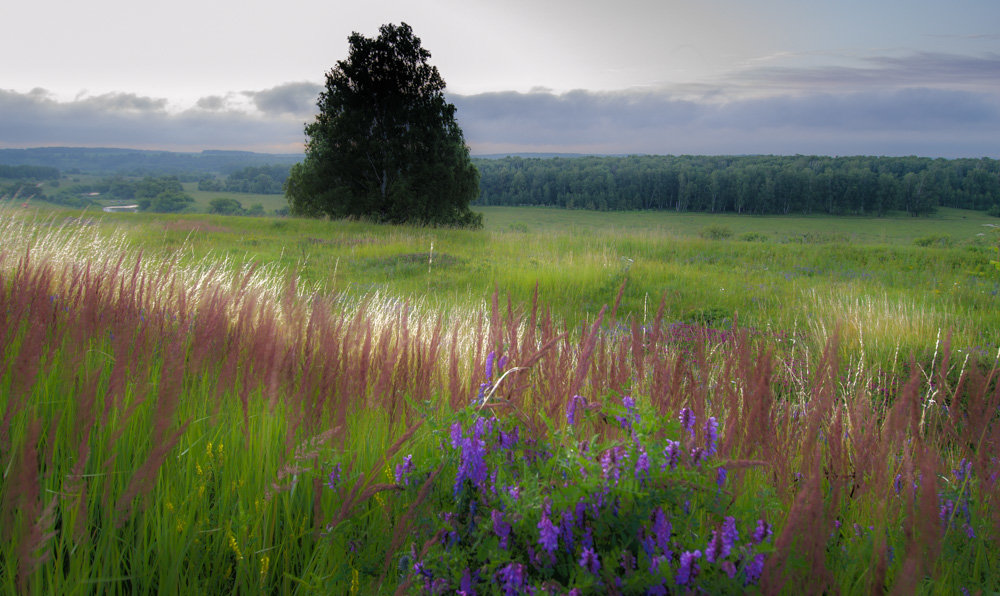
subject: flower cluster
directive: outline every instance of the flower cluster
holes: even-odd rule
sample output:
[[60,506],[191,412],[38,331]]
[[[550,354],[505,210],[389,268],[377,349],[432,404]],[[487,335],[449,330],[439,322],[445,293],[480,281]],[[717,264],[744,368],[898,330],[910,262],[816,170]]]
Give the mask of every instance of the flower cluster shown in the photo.
[[[724,514],[717,508],[727,472],[713,460],[719,445],[719,422],[711,416],[699,427],[691,410],[682,410],[674,424],[667,426],[678,440],[648,437],[638,427],[643,418],[638,400],[626,395],[611,414],[628,436],[624,442],[594,443],[576,440],[580,406],[588,402],[577,395],[567,405],[567,426],[544,443],[521,438],[519,428],[503,421],[474,414],[451,425],[448,442],[456,464],[449,499],[440,502],[441,537],[413,567],[426,593],[455,592],[464,594],[591,593],[609,592],[665,594],[683,590],[737,592],[758,581],[769,546],[763,546],[771,537],[771,528],[763,519],[743,528],[735,512]],[[397,469],[412,473],[412,460],[406,458]]]

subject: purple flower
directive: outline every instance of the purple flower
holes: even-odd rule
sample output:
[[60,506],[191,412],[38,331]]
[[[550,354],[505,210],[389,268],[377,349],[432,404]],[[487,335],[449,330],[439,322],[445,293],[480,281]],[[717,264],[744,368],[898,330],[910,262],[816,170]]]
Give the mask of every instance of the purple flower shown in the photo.
[[693,439],[695,432],[695,426],[696,418],[692,410],[688,408],[682,408],[679,415],[679,418],[683,428],[689,432]]
[[466,567],[460,580],[460,581],[458,594],[462,596],[476,596],[475,584],[476,582],[470,569]]
[[645,449],[640,445],[638,445],[639,453],[636,459],[635,470],[635,478],[641,482],[648,478],[649,474],[649,460]]
[[509,563],[498,572],[501,587],[505,596],[516,596],[525,588],[524,577],[524,565],[519,563]]
[[558,545],[558,531],[552,523],[547,514],[543,512],[541,519],[537,525],[539,532],[539,538],[538,543],[550,554],[554,553]]
[[699,466],[702,461],[707,457],[704,449],[700,447],[695,447],[690,450],[690,455],[693,465]]
[[942,505],[939,512],[939,517],[941,521],[947,524],[952,516],[955,508],[955,504],[953,500],[946,500]]
[[499,538],[500,547],[505,550],[508,548],[509,538],[512,528],[510,524],[504,521],[502,512],[495,509],[491,511],[491,516],[494,534]]
[[695,552],[686,551],[680,555],[680,565],[676,574],[676,583],[679,585],[686,585],[697,575],[699,568],[695,560],[701,557],[701,552],[696,550]]
[[506,433],[502,430],[499,431],[499,441],[501,449],[510,450],[515,448],[519,440],[519,427],[516,425],[510,433]]
[[731,516],[727,516],[723,522],[721,532],[722,546],[722,550],[719,554],[721,559],[727,557],[731,552],[735,544],[739,539],[739,533],[736,527],[736,522],[735,518]]
[[614,446],[601,453],[599,460],[601,466],[604,479],[607,480],[612,476],[617,486],[620,476],[620,471],[619,467],[621,462],[628,458],[628,452],[623,446]]
[[665,461],[661,468],[664,472],[668,466],[670,469],[675,469],[680,459],[681,452],[680,447],[680,443],[668,439],[667,444],[664,450]]
[[744,580],[744,585],[755,584],[759,579],[763,570],[765,557],[763,553],[755,555],[755,557],[745,564],[743,568]]
[[720,566],[730,579],[735,578],[737,571],[736,567],[734,562],[730,561],[724,561]]
[[592,574],[597,575],[601,567],[598,555],[591,547],[585,547],[582,551],[581,557],[579,560],[579,565]]
[[665,555],[670,553],[668,547],[672,531],[672,527],[661,507],[657,507],[653,515],[653,524],[652,529],[657,545]]
[[705,425],[706,455],[710,456],[715,454],[717,450],[716,445],[718,437],[718,423],[715,417],[709,417]]
[[574,517],[572,513],[567,510],[562,512],[560,519],[559,531],[560,537],[565,545],[567,550],[573,550],[573,529]]
[[757,523],[755,530],[752,536],[753,543],[758,544],[764,542],[774,533],[771,525],[760,518]]
[[896,495],[899,495],[902,489],[902,474],[897,474],[894,480],[893,485]]
[[336,464],[329,474],[327,486],[331,489],[335,489],[340,480],[341,476],[342,467],[340,463]]
[[971,476],[972,468],[972,462],[963,458],[959,463],[957,468],[953,470],[953,474],[954,474],[959,483],[963,482],[966,478]]
[[457,497],[467,479],[476,487],[483,488],[488,475],[488,471],[485,461],[485,442],[480,438],[484,430],[484,420],[479,417],[470,432],[469,436],[463,436],[460,425],[456,422],[451,428],[452,442],[453,447],[460,450],[460,460],[453,491]]
[[520,490],[519,486],[515,484],[507,487],[507,492],[510,497],[515,501],[519,500],[520,494]]
[[412,461],[412,454],[406,456],[400,464],[395,467],[394,474],[396,484],[400,484],[404,486],[409,486],[409,477],[414,468]]
[[495,356],[495,351],[491,351],[486,357],[485,364],[485,377],[488,381],[493,378],[493,372]]
[[717,486],[721,489],[725,485],[727,477],[727,470],[723,467],[719,467],[716,472],[716,482]]
[[974,539],[976,536],[975,532],[971,525],[966,522],[963,526],[963,530],[965,531],[966,535],[969,539]]
[[722,546],[720,537],[716,530],[712,530],[711,535],[704,553],[707,562],[711,563],[715,563],[717,557]]

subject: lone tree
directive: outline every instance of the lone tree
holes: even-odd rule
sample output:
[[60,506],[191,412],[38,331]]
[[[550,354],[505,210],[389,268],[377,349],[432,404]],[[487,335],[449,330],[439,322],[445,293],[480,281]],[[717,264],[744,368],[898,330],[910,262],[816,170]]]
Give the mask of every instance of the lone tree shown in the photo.
[[317,119],[304,127],[308,138],[305,160],[293,167],[284,188],[293,214],[310,216],[359,217],[392,223],[411,222],[427,224],[481,227],[481,215],[471,212],[468,204],[479,194],[479,174],[472,162],[461,130],[455,119],[455,107],[444,99],[445,84],[436,67],[427,64],[430,55],[406,23],[382,25],[378,37],[372,40],[356,32],[349,37],[350,53],[326,75],[326,89],[319,95]]

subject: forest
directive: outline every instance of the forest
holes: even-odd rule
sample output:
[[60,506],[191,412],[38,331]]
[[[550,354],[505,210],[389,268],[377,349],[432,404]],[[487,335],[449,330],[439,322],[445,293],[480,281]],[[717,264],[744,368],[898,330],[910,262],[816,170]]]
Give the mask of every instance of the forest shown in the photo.
[[1000,162],[992,159],[936,159],[921,157],[829,157],[799,156],[655,156],[479,159],[474,161],[481,174],[479,205],[530,205],[599,210],[663,210],[752,214],[778,214],[883,215],[889,212],[904,212],[915,216],[933,213],[938,206],[982,210],[1000,216]]

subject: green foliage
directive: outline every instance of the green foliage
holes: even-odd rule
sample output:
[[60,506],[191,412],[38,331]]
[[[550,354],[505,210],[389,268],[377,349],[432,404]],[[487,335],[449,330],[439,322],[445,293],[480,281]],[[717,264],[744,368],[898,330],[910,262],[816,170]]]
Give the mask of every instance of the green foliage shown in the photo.
[[935,159],[911,157],[737,156],[659,156],[475,159],[481,174],[481,205],[538,205],[605,210],[656,210],[720,212],[747,214],[790,214],[871,215],[882,216],[894,211],[916,216],[927,216],[940,206],[984,210],[1000,204],[1000,161],[989,159]]
[[733,236],[733,232],[731,228],[723,224],[711,224],[699,230],[699,235],[703,238],[710,240],[725,240],[730,238]]
[[194,199],[183,192],[171,189],[162,191],[150,198],[141,198],[138,202],[140,210],[161,213],[175,213],[183,211],[194,203]]
[[210,201],[208,213],[227,215],[241,215],[244,211],[241,203],[236,199],[220,197]]
[[913,244],[923,247],[935,247],[944,248],[954,246],[954,240],[951,236],[943,234],[933,234],[915,239]]
[[305,161],[294,166],[284,188],[294,215],[365,218],[378,222],[410,222],[439,225],[481,227],[481,218],[467,207],[477,195],[479,177],[455,117],[455,107],[444,99],[445,84],[436,68],[427,63],[430,55],[406,23],[381,26],[378,38],[371,39],[354,32],[349,38],[350,54],[327,74],[325,91],[319,97],[317,119],[305,128],[308,139]]

